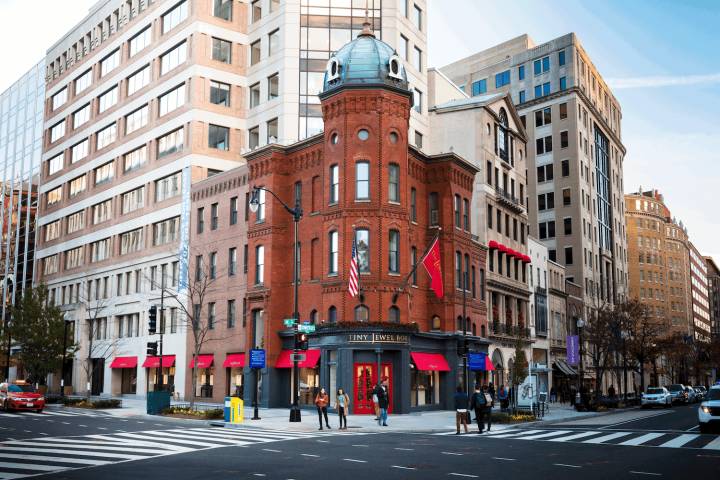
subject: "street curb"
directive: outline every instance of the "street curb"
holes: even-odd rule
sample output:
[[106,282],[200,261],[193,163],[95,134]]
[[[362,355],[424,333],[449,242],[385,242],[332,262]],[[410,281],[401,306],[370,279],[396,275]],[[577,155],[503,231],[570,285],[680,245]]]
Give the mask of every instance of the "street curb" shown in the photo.
[[[379,429],[375,427],[350,427],[348,431],[357,433],[378,434],[382,433],[427,434],[448,433],[452,428],[432,429],[393,429],[389,430],[385,429]],[[247,423],[237,424],[233,424],[220,421],[210,421],[210,426],[217,427],[235,429],[248,429],[263,430],[262,426],[258,424],[248,425]],[[288,432],[309,433],[313,433],[319,430],[312,428],[310,429],[298,429],[288,430]],[[513,425],[506,428],[496,428],[495,431],[507,430],[517,425]],[[340,432],[336,428],[328,431],[331,432]],[[267,428],[278,428],[271,426]],[[520,426],[525,424],[516,424]]]

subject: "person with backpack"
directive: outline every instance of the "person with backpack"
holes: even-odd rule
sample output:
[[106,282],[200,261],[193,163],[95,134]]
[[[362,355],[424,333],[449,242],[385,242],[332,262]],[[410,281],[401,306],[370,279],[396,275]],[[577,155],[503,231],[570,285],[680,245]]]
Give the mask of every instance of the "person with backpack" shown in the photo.
[[494,405],[494,394],[490,393],[489,389],[483,388],[482,390],[486,401],[486,405],[485,412],[487,415],[487,429],[488,433],[491,429],[492,421],[492,409]]
[[350,400],[348,395],[344,391],[342,387],[337,390],[335,407],[338,412],[340,424],[340,430],[347,430],[347,412],[349,409]]
[[475,385],[474,393],[472,394],[470,402],[470,408],[474,410],[478,427],[478,433],[482,433],[484,430],[484,416],[486,408],[487,401],[482,391],[480,385]]

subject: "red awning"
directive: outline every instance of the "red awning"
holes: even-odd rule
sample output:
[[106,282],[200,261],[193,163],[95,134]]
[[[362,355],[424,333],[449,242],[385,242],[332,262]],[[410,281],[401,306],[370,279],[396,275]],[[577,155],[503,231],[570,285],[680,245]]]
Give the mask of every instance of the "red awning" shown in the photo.
[[193,365],[193,361],[192,356],[189,364],[189,368],[208,368],[212,366],[214,359],[213,354],[202,354],[197,356],[194,366]]
[[488,247],[491,249],[497,249],[499,246],[498,242],[493,240],[491,240],[490,242],[489,240]]
[[498,247],[499,252],[504,253],[508,252],[508,248],[505,246],[501,244],[499,244]]
[[427,353],[411,352],[411,356],[418,369],[422,371],[450,371],[449,365],[443,355],[438,353]]
[[494,371],[495,369],[491,359],[486,354],[485,359],[485,370],[488,371]]
[[531,263],[532,261],[530,256],[524,255],[523,257],[523,261],[526,263]]
[[[160,356],[148,356],[141,367],[146,368],[156,368],[160,367]],[[162,360],[162,368],[168,368],[175,366],[175,355],[163,355]]]
[[228,354],[224,362],[223,363],[223,367],[228,368],[228,367],[233,368],[237,368],[245,366],[245,353],[235,353],[233,354]]
[[[319,360],[321,351],[318,349],[311,349],[298,352],[306,355],[305,361],[299,362],[298,365],[299,368],[312,368],[316,367]],[[291,359],[292,350],[282,350],[275,364],[275,368],[292,368],[293,366]]]
[[513,250],[513,249],[508,248],[506,254],[513,257],[518,253]]
[[136,356],[129,356],[127,357],[117,357],[111,362],[110,368],[136,368],[138,361]]

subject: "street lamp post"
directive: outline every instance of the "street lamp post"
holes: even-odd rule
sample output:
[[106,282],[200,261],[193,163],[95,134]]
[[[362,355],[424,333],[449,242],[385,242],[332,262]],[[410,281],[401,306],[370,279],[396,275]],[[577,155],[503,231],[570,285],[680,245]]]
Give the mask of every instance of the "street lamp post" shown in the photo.
[[64,317],[64,327],[63,348],[62,359],[61,372],[60,385],[61,393],[60,391],[61,397],[64,397],[64,381],[66,373],[66,361],[67,339],[67,334],[69,319],[69,312],[65,312]]
[[250,207],[251,211],[255,213],[258,210],[260,201],[259,197],[261,190],[269,193],[278,200],[288,213],[293,216],[294,226],[293,280],[294,290],[294,312],[293,310],[294,328],[293,359],[293,400],[290,413],[290,422],[301,422],[301,413],[299,405],[299,376],[298,361],[299,339],[299,316],[298,298],[299,294],[298,287],[298,279],[299,275],[298,266],[298,223],[301,218],[303,213],[300,203],[300,197],[296,195],[294,208],[291,208],[284,202],[272,191],[263,187],[254,186],[251,194]]
[[[12,339],[10,330],[11,314],[7,304],[7,296],[9,295],[10,287],[14,287],[15,279],[14,275],[10,274],[3,279],[3,314],[4,328],[7,335],[6,365],[5,368],[5,381],[9,381]],[[11,286],[7,286],[9,282]]]
[[466,301],[466,292],[468,285],[468,273],[466,270],[463,274],[463,282],[462,291],[463,295],[462,312],[462,333],[463,337],[462,346],[463,370],[463,384],[465,393],[469,393],[468,363],[468,354],[467,331]]
[[578,387],[578,394],[580,397],[580,403],[584,402],[583,401],[582,388],[583,388],[582,384],[584,379],[584,375],[583,366],[584,362],[583,355],[583,350],[582,329],[584,328],[585,324],[584,320],[579,317],[576,321],[576,325],[578,333],[579,357],[579,364]]

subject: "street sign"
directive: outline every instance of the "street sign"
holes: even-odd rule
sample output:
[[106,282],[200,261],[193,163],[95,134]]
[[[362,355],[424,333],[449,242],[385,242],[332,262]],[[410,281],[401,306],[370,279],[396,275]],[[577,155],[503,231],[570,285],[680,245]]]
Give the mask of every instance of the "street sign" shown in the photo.
[[316,329],[315,325],[311,324],[300,324],[302,325],[298,325],[298,331],[302,333],[314,333]]
[[294,362],[296,361],[299,362],[304,362],[306,359],[306,354],[296,354],[292,353],[294,354],[290,354],[290,360]]
[[580,360],[579,357],[579,337],[576,335],[569,335],[566,339],[566,352],[567,362],[571,365],[578,365]]
[[484,371],[486,362],[486,353],[468,353],[468,359],[469,369],[472,371]]
[[251,349],[250,354],[249,364],[250,368],[254,368],[261,369],[265,368],[266,364],[266,353],[264,349]]
[[284,326],[289,327],[291,327],[295,325],[296,321],[294,318],[289,318],[291,319],[285,319],[283,320]]

